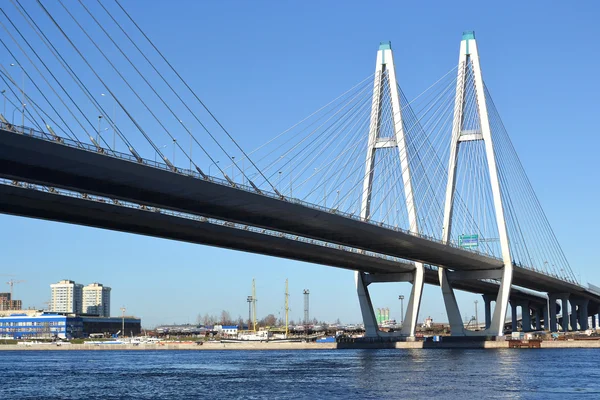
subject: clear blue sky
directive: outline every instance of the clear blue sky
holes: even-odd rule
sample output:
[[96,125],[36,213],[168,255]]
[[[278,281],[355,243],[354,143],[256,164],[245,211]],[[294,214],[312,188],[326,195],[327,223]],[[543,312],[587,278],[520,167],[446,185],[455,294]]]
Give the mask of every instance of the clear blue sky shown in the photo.
[[[574,271],[585,282],[600,284],[596,253],[600,215],[597,206],[600,193],[598,158],[599,145],[597,120],[600,61],[598,49],[600,5],[591,1],[571,5],[567,2],[475,2],[467,3],[382,1],[375,5],[365,2],[265,2],[220,1],[140,2],[123,0],[123,4],[244,148],[249,150],[288,127],[373,72],[379,41],[393,41],[399,82],[411,99],[456,64],[462,31],[476,30],[484,77],[517,150]],[[14,274],[25,282],[15,286],[15,294],[28,306],[41,307],[50,297],[50,284],[64,278],[85,284],[97,281],[112,287],[113,315],[123,304],[131,314],[143,317],[145,327],[165,323],[195,322],[197,314],[218,314],[225,308],[235,317],[247,315],[246,296],[250,294],[252,277],[256,278],[259,316],[283,313],[284,279],[289,278],[292,320],[302,318],[302,288],[311,289],[311,316],[328,321],[360,322],[360,312],[355,294],[353,272],[244,253],[101,230],[0,215],[1,274]],[[392,318],[400,319],[398,295],[411,292],[408,284],[382,284],[371,287],[374,306],[390,308]],[[438,287],[426,286],[420,320],[430,315],[437,321],[447,320]],[[459,295],[464,317],[473,314],[474,295]]]

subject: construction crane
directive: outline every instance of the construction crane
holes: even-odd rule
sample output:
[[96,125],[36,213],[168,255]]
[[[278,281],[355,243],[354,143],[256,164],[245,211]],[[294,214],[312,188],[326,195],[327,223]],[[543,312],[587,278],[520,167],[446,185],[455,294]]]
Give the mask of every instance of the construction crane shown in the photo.
[[10,297],[11,301],[14,300],[13,293],[13,287],[15,284],[27,282],[23,280],[18,280],[10,279],[7,283],[10,287]]

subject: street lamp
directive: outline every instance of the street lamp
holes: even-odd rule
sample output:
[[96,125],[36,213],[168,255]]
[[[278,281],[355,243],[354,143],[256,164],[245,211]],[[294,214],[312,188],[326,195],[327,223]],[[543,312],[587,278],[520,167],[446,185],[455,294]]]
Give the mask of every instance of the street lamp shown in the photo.
[[404,315],[404,309],[403,305],[404,295],[399,295],[399,299],[401,302],[401,325],[403,325]]
[[16,65],[18,64],[11,63],[10,66],[17,66],[21,69],[22,73],[22,89],[21,87],[23,97],[22,100],[22,126],[24,130],[24,123],[25,103],[25,74],[24,70],[20,64]]
[[98,125],[97,136],[96,140],[99,146],[100,144],[100,135],[101,123],[102,115],[99,115],[98,118]]
[[14,117],[15,113],[19,108],[18,106],[14,108],[12,114],[12,118],[11,120],[13,125],[15,125],[14,121]]
[[251,311],[251,306],[253,299],[253,297],[251,296],[247,296],[247,300],[249,308],[248,328],[249,331],[250,329],[250,324],[252,320]]
[[123,305],[120,309],[122,312],[122,333],[123,337],[125,336],[124,321],[126,308]]
[[173,163],[173,167],[175,164],[175,154],[177,139],[173,138],[173,157],[172,161]]
[[232,179],[235,183],[235,168],[234,170],[235,162],[235,156],[233,156],[231,157],[232,161]]
[[277,187],[279,191],[280,189],[280,184],[282,171],[279,171],[278,174],[278,182]]

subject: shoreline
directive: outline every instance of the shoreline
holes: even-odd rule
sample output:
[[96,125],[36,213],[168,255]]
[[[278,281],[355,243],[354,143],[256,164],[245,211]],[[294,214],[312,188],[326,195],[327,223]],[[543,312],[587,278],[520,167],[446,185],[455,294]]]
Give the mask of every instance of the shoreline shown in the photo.
[[[356,349],[509,349],[509,341],[481,341],[443,342],[431,342],[413,341],[415,342],[353,343],[300,343],[296,342],[284,343],[265,342],[261,343],[232,343],[206,342],[202,345],[186,343],[150,344],[95,345],[91,344],[42,344],[12,345],[0,345],[0,351],[84,351],[112,351],[181,350],[192,351],[237,350],[259,351],[268,350],[333,350]],[[541,341],[538,348],[545,349],[576,348],[600,348],[600,340],[561,340],[559,341]],[[523,348],[527,348],[527,342],[523,340]]]

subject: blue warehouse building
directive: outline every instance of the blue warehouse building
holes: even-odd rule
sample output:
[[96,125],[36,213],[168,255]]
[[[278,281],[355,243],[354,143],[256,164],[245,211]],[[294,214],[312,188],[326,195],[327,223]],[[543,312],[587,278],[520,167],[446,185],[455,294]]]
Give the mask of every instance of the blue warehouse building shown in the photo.
[[123,320],[122,318],[108,318],[64,315],[49,313],[42,313],[38,315],[30,316],[26,314],[13,314],[7,317],[0,318],[0,338],[15,339],[39,339],[60,338],[65,339],[86,337],[92,333],[102,333],[108,335],[115,334],[121,330],[124,321],[125,327],[125,331],[127,335],[139,335],[141,331],[141,319],[128,317]]
[[5,338],[23,339],[30,338],[51,338],[55,337],[62,338],[75,338],[83,336],[83,324],[81,318],[55,314],[45,314],[34,316],[28,316],[25,314],[12,314],[11,316],[0,318],[0,337]]

